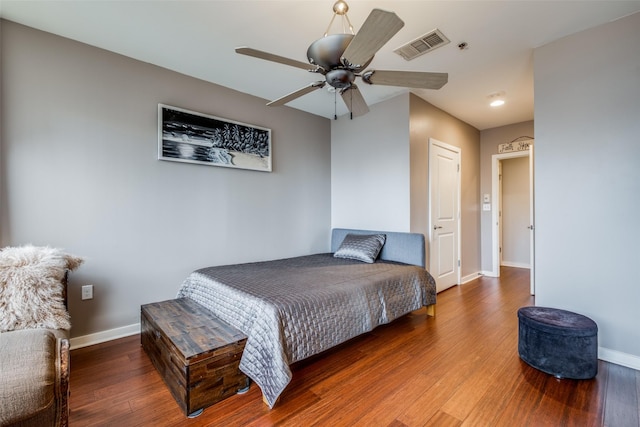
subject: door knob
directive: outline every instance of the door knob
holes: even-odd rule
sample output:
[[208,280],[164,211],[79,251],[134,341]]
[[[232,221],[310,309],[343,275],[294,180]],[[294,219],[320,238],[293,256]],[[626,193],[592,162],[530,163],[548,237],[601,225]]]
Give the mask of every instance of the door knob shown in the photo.
[[444,228],[441,226],[434,226],[433,230],[434,229],[435,230]]

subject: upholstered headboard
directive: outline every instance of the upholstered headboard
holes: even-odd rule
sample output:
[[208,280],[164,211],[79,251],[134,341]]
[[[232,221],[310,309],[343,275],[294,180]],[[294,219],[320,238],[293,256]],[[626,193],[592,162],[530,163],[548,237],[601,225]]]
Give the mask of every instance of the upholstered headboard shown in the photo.
[[355,234],[386,234],[386,241],[380,253],[379,258],[385,260],[406,263],[426,268],[425,251],[425,240],[424,235],[417,233],[394,232],[366,230],[336,228],[332,230],[331,247],[331,252],[336,252],[346,235],[350,233]]

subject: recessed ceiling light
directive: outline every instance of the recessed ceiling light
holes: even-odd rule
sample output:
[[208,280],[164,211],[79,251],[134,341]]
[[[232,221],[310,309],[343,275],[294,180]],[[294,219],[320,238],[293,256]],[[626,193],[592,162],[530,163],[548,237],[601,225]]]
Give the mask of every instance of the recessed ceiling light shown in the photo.
[[506,92],[503,91],[499,92],[493,93],[488,96],[489,100],[489,105],[492,107],[497,107],[501,106],[505,104],[505,93]]

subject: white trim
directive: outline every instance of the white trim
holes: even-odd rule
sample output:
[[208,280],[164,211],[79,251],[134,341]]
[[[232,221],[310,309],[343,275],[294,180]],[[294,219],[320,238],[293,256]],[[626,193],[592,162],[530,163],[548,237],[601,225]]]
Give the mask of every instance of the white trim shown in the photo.
[[140,323],[137,323],[126,326],[109,330],[83,336],[71,338],[70,341],[70,347],[72,350],[105,342],[134,335],[139,334],[141,330]]
[[461,278],[460,284],[462,285],[472,281],[482,276],[483,275],[481,272],[477,272],[465,276]]
[[528,263],[511,262],[503,260],[501,264],[502,266],[509,267],[521,268],[530,269],[531,267],[532,266]]
[[534,146],[532,143],[529,147],[529,194],[530,210],[529,214],[530,222],[530,230],[529,234],[530,238],[530,257],[529,261],[530,265],[530,294],[535,296],[535,220],[535,165]]
[[481,271],[480,274],[484,276],[491,277],[498,277],[500,276],[495,276],[493,271]]
[[623,353],[618,351],[600,347],[598,349],[598,358],[605,361],[623,366],[640,371],[640,357],[631,354]]

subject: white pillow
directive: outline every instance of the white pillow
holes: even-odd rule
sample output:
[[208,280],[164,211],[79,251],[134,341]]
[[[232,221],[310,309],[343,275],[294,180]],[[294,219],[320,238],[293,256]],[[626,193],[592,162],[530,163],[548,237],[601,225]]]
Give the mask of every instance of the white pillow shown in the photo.
[[0,332],[22,329],[40,328],[63,329],[70,329],[70,320],[63,296],[63,280],[67,270],[72,270],[80,266],[84,259],[66,254],[57,249],[27,245],[20,247],[8,247],[0,250]]

